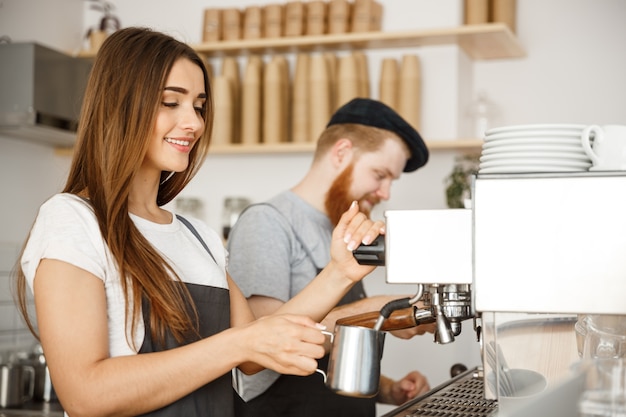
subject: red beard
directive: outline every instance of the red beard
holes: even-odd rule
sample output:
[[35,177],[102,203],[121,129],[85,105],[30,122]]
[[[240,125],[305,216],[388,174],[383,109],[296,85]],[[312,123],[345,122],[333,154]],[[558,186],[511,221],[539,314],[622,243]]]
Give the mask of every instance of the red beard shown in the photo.
[[[336,226],[344,212],[347,211],[353,201],[358,199],[350,194],[350,188],[353,182],[353,165],[351,164],[336,178],[327,192],[325,204],[326,211],[333,226]],[[370,215],[370,210],[364,208],[361,204],[361,211],[369,217]]]

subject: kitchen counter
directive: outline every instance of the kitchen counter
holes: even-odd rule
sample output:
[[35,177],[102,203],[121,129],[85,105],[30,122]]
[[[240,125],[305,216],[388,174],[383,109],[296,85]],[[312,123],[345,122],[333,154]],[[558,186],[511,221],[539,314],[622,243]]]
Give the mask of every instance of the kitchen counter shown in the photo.
[[60,403],[55,401],[49,402],[30,401],[21,406],[12,408],[0,408],[0,417],[64,417],[64,412]]

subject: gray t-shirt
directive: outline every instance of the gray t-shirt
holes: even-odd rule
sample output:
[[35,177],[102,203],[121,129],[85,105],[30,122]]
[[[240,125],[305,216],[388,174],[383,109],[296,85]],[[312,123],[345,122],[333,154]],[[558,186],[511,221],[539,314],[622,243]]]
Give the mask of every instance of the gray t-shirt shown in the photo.
[[[333,227],[328,217],[290,191],[284,191],[267,202],[253,205],[247,208],[240,216],[229,234],[228,245],[229,258],[228,271],[246,297],[257,295],[275,298],[286,302],[302,290],[326,265],[330,259],[330,249]],[[247,401],[261,394],[274,383],[280,374],[270,370],[265,370],[254,375],[247,376],[237,370],[235,373],[237,389],[241,397]],[[359,282],[341,302],[353,301],[365,296],[362,286]]]
[[249,207],[242,213],[230,233],[228,241],[229,261],[228,271],[246,296],[257,295],[272,297],[286,302],[302,290],[330,260],[330,244],[333,227],[328,217],[307,203],[291,191],[285,191],[266,203],[256,204]]

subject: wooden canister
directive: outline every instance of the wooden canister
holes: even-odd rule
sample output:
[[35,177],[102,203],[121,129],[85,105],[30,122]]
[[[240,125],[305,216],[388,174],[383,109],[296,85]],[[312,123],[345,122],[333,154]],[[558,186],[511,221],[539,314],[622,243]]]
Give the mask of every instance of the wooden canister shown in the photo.
[[90,51],[95,54],[99,49],[108,36],[108,32],[99,30],[95,30],[90,32],[89,37],[90,47]]
[[309,68],[309,55],[305,53],[299,53],[296,58],[294,71],[292,109],[291,141],[301,143],[309,141],[309,104],[308,100]]
[[242,35],[242,22],[241,11],[237,8],[228,8],[222,10],[222,26],[223,24],[222,39],[225,40],[237,40],[241,39]]
[[328,123],[331,115],[331,107],[328,68],[327,61],[323,54],[319,54],[310,55],[309,83],[310,111],[310,133],[309,137],[310,141],[316,142]]
[[285,36],[302,36],[305,32],[305,15],[306,11],[304,2],[296,0],[294,1],[288,1],[285,5]]
[[263,33],[265,38],[275,38],[282,37],[284,33],[284,10],[283,5],[279,4],[270,4],[263,7],[263,23],[264,21]]
[[263,10],[261,6],[249,6],[244,9],[243,28],[243,39],[258,39],[263,37],[262,31],[263,17]]
[[382,13],[382,5],[374,0],[355,0],[352,9],[351,32],[363,32],[376,31],[381,29]]
[[263,102],[262,143],[269,144],[285,142],[287,135],[287,115],[285,111],[286,107],[285,80],[285,65],[281,60],[282,56],[274,56],[267,64],[263,76]]
[[339,58],[338,62],[337,77],[337,107],[340,107],[354,98],[359,97],[360,90],[359,73],[357,62],[357,60],[353,54],[349,54]]
[[372,16],[370,26],[371,31],[382,31],[382,23],[383,7],[382,3],[378,2],[374,2],[372,6],[372,11],[373,9]]
[[381,101],[397,111],[398,109],[398,102],[399,74],[398,63],[395,58],[386,58],[382,60],[381,67],[381,72],[379,84],[379,96]]
[[214,76],[214,69],[213,64],[207,57],[202,54],[199,54],[204,62],[207,72],[210,83],[212,83],[212,80]]
[[323,55],[326,61],[327,65],[327,69],[329,89],[329,95],[331,110],[331,114],[338,108],[337,101],[337,78],[338,58],[334,53],[330,52],[324,52]]
[[221,40],[222,34],[222,13],[221,9],[217,8],[208,8],[204,10],[203,33],[203,42],[215,42]]
[[233,97],[230,80],[225,76],[221,75],[213,78],[214,116],[214,120],[211,141],[212,145],[226,145],[232,143],[233,123]]
[[370,85],[368,63],[366,54],[361,51],[355,51],[351,54],[353,54],[357,68],[358,93],[358,97],[369,98],[370,96]]
[[327,33],[327,17],[328,9],[326,1],[320,0],[314,0],[306,2],[306,12],[305,16],[306,22],[305,33],[308,35],[321,35]]
[[420,129],[421,101],[421,68],[418,55],[403,55],[400,66],[398,94],[398,113],[410,124],[416,129]]
[[510,29],[514,34],[516,31],[516,0],[491,0],[491,21],[494,22],[505,23]]
[[483,24],[489,21],[489,0],[464,0],[464,20],[465,24],[469,25],[476,24]]
[[350,31],[351,2],[347,0],[330,0],[328,6],[328,33],[332,34],[341,33],[346,33]]
[[285,55],[278,55],[273,58],[279,63],[280,74],[281,112],[281,118],[280,122],[281,128],[281,133],[280,142],[288,142],[291,140],[289,134],[292,118],[292,100],[289,65]]
[[222,61],[222,70],[221,75],[226,77],[229,81],[231,85],[233,106],[233,113],[232,111],[233,122],[232,143],[240,143],[240,120],[241,116],[240,111],[241,105],[240,101],[241,91],[241,82],[238,61],[233,57],[225,57]]
[[244,144],[257,144],[261,142],[261,123],[262,101],[262,82],[263,62],[259,56],[250,56],[247,62],[242,83],[241,116],[241,142]]
[[240,79],[239,66],[236,57],[224,57],[222,60],[221,75],[225,76],[233,81],[233,83],[238,89],[240,84]]

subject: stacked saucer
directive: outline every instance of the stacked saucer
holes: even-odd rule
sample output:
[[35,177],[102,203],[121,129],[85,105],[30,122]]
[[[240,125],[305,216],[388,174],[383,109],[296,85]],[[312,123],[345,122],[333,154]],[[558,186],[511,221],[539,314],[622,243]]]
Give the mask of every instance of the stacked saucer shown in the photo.
[[567,124],[533,124],[501,127],[488,130],[485,135],[480,160],[479,173],[518,173],[541,172],[564,172],[587,171],[593,165],[583,148],[581,135],[585,125]]

